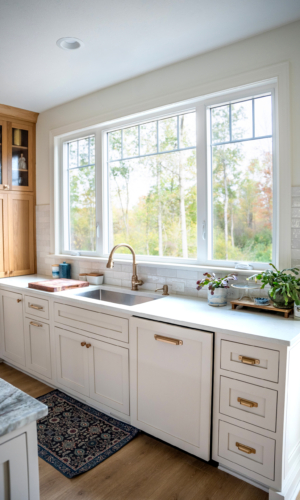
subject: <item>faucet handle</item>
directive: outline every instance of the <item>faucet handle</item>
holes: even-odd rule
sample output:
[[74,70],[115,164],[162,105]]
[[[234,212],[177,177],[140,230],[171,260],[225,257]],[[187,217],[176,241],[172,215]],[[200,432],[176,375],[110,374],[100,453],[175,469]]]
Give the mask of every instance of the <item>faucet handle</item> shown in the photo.
[[163,285],[163,287],[161,288],[156,289],[155,292],[159,291],[163,291],[162,295],[166,296],[169,295],[168,290],[168,285]]

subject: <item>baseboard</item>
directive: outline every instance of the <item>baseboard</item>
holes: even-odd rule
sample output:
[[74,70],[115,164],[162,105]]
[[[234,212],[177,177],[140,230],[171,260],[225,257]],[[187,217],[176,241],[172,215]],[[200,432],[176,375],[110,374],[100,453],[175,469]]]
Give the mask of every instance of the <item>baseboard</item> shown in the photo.
[[246,477],[222,465],[219,465],[218,469],[227,473],[242,480],[243,481],[248,483],[266,492],[269,492],[269,488],[265,486],[260,483],[256,482],[256,481]]
[[297,471],[294,476],[292,480],[287,484],[285,485],[284,489],[280,492],[275,491],[271,489],[269,491],[269,500],[296,500],[300,490],[300,478],[299,471]]

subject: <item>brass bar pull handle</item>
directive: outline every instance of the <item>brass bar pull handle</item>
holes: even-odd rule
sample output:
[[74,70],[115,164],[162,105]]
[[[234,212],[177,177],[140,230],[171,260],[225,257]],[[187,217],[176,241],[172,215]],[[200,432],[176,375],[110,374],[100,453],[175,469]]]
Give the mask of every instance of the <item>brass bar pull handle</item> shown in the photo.
[[236,447],[241,451],[247,454],[256,454],[256,450],[253,448],[247,446],[240,443],[236,442]]
[[22,299],[17,299],[17,303],[18,303],[22,302]]
[[258,407],[258,403],[247,400],[240,397],[238,397],[237,400],[241,405],[251,408],[256,407],[256,408]]
[[260,360],[239,355],[238,359],[243,363],[245,364],[254,365],[258,365],[260,364]]
[[37,310],[43,310],[43,306],[41,306],[34,304],[29,304],[29,307]]
[[86,342],[81,342],[81,346],[85,346],[86,344]]
[[183,345],[183,341],[182,340],[166,337],[155,334],[154,336],[155,340],[166,343],[174,345]]
[[91,346],[91,344],[89,342],[87,345],[86,343],[86,348],[92,347]]
[[32,321],[31,320],[30,325],[37,327],[41,327],[44,325],[37,323],[36,323]]

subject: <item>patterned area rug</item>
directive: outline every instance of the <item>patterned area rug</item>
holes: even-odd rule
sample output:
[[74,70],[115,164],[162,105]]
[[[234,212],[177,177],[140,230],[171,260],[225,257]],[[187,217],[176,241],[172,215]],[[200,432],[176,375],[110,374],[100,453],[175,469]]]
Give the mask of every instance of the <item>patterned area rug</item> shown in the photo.
[[38,442],[38,455],[68,478],[72,478],[89,470],[104,461],[134,438],[139,431],[130,425],[117,420],[78,401],[58,390],[55,390],[37,399],[47,405],[49,409],[48,415],[37,422]]

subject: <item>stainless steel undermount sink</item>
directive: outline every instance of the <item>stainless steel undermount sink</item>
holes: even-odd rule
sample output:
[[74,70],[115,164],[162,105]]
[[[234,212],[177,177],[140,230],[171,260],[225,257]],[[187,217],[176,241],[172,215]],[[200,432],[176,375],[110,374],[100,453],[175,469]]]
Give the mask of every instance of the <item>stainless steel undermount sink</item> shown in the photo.
[[89,298],[102,301],[110,302],[123,305],[132,306],[144,303],[162,298],[161,296],[153,298],[149,297],[142,296],[135,294],[131,294],[123,292],[117,292],[106,290],[100,289],[88,291],[76,294],[78,296]]

